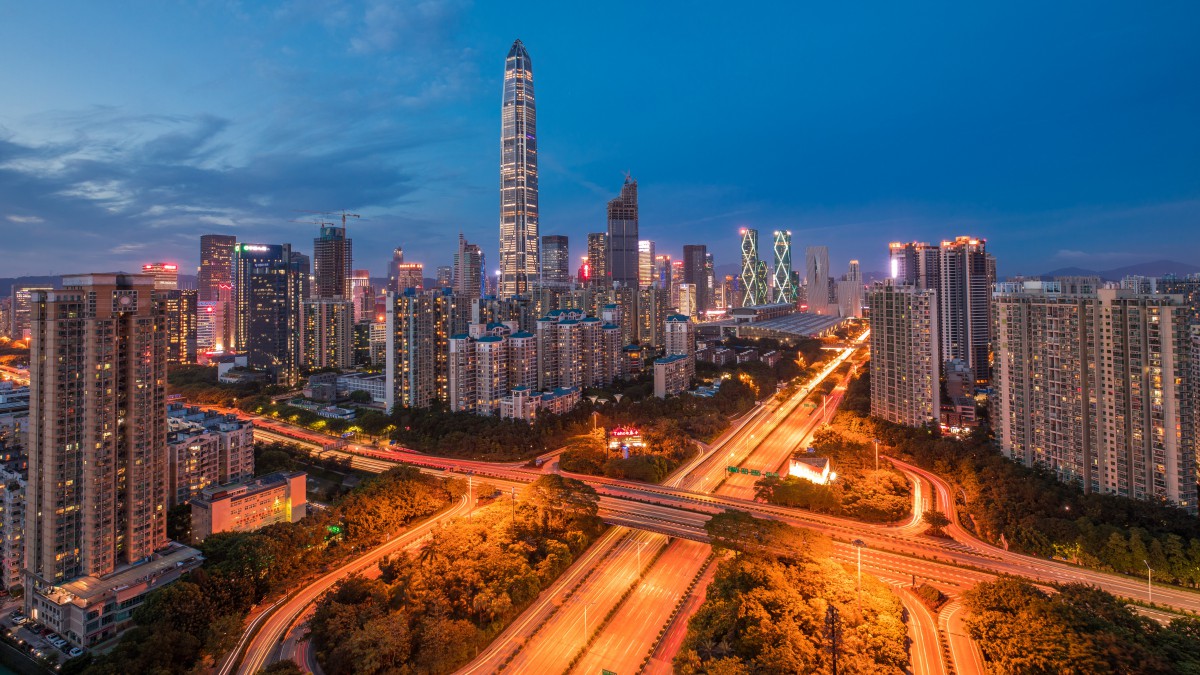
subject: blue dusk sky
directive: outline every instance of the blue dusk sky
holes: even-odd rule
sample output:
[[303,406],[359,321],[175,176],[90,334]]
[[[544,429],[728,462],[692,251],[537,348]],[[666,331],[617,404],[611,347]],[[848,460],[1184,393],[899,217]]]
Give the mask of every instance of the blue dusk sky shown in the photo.
[[381,276],[393,246],[428,268],[449,263],[459,230],[484,247],[491,267],[497,264],[500,107],[504,57],[516,37],[527,45],[535,71],[541,179],[541,234],[569,234],[574,256],[583,255],[585,233],[604,229],[605,207],[629,170],[640,183],[641,235],[674,256],[684,243],[706,243],[721,266],[736,262],[739,226],[757,227],[768,255],[769,230],[792,229],[795,249],[827,244],[836,274],[857,257],[866,271],[885,270],[888,240],[937,241],[960,233],[986,237],[1004,276],[1074,266],[1104,269],[1163,258],[1200,263],[1200,2],[831,3],[625,2],[212,2],[5,2],[0,12],[0,276],[135,268],[146,261],[169,260],[194,269],[200,233],[232,233],[244,241],[294,244],[307,251],[317,228],[302,211],[352,210],[365,218],[351,224],[356,265]]

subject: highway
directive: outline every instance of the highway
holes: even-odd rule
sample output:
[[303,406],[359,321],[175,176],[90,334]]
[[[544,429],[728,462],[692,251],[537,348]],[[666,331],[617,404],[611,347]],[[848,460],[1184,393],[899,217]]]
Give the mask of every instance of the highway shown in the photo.
[[[1082,581],[1134,600],[1146,600],[1146,582],[1009,552],[976,539],[961,527],[947,483],[929,472],[885,456],[914,482],[914,512],[928,507],[934,498],[953,524],[946,528],[950,538],[931,537],[920,533],[925,528],[916,516],[898,525],[874,525],[712,493],[710,488],[725,477],[725,468],[732,461],[762,456],[771,461],[787,456],[815,428],[813,408],[800,406],[809,391],[853,353],[847,349],[802,391],[784,401],[771,401],[753,410],[701,454],[670,477],[664,486],[578,475],[601,494],[601,516],[609,523],[700,542],[708,540],[702,526],[711,515],[732,508],[827,533],[835,539],[835,559],[849,563],[854,553],[845,543],[857,539],[864,540],[863,569],[895,584],[927,581],[953,595],[997,574],[1013,574],[1044,583]],[[538,470],[519,463],[495,463],[434,457],[401,449],[348,444],[342,449],[323,449],[320,454],[349,457],[357,468],[381,472],[401,461],[439,472],[466,473],[524,483],[557,468],[557,462],[547,462]],[[549,611],[541,599],[504,632],[481,657],[460,672],[494,673],[505,656],[529,638],[533,624]],[[1200,611],[1200,594],[1181,588],[1154,586],[1154,602],[1193,612]],[[913,646],[927,661],[934,642],[928,635],[929,624],[915,612]],[[607,551],[596,545],[564,577],[564,583],[586,575]],[[538,656],[546,651],[530,651],[522,663],[545,664]],[[670,656],[658,646],[652,663],[666,664]],[[329,444],[329,436],[312,433],[316,444]],[[271,420],[262,433],[274,433],[281,424]],[[646,650],[653,644],[652,636],[645,636]],[[840,402],[840,391],[835,390],[833,404]],[[575,651],[582,645],[582,637],[576,636]],[[597,571],[597,580],[608,575]],[[941,672],[929,664],[930,672]],[[760,455],[752,454],[764,445]]]
[[656,643],[652,655],[643,672],[647,675],[671,675],[673,671],[673,659],[681,648],[686,636],[687,623],[705,601],[708,587],[716,574],[720,559],[713,559],[697,582],[663,635]]
[[228,675],[234,671],[242,675],[253,675],[274,660],[273,656],[283,639],[296,621],[322,594],[340,580],[375,565],[378,561],[396,552],[418,544],[445,519],[467,514],[469,508],[468,499],[464,497],[450,508],[426,520],[361,556],[328,573],[294,593],[290,593],[261,623],[250,623],[238,644],[238,652],[245,646],[245,655],[240,659],[228,659],[218,671],[219,675]]
[[711,553],[711,546],[688,540],[674,539],[633,591],[621,604],[619,609],[572,671],[578,673],[598,673],[604,670],[620,673],[636,673],[653,646],[659,630],[667,623],[677,603],[687,591],[690,583],[702,570]]
[[602,566],[583,583],[559,608],[539,630],[530,636],[505,670],[517,673],[538,673],[561,672],[585,644],[607,615],[618,603],[626,591],[636,583],[642,570],[659,551],[667,545],[667,536],[643,531],[631,531],[628,536],[622,539],[601,562]]

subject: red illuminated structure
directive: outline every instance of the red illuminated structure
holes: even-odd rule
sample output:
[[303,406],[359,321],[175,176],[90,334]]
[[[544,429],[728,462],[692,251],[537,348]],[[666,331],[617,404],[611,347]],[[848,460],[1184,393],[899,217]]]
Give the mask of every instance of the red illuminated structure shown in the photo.
[[608,453],[618,452],[624,458],[628,458],[631,453],[643,453],[647,448],[640,429],[632,427],[615,427],[607,431],[607,445]]

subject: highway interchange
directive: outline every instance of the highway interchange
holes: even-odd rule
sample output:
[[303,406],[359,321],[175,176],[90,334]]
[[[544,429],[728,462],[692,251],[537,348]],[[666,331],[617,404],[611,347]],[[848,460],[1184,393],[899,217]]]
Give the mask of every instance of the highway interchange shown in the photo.
[[[964,634],[962,605],[954,599],[976,583],[1006,573],[1045,583],[1083,581],[1134,601],[1147,601],[1146,582],[1010,552],[976,539],[960,525],[949,485],[937,475],[883,455],[908,477],[915,487],[913,517],[897,525],[878,525],[753,502],[753,482],[739,474],[729,477],[726,466],[745,466],[774,471],[797,448],[803,446],[839,401],[849,375],[839,377],[826,410],[804,404],[813,389],[845,361],[862,358],[857,350],[846,349],[807,385],[784,401],[773,399],[755,408],[699,455],[659,485],[579,475],[600,494],[600,516],[614,526],[460,673],[495,673],[507,660],[509,672],[562,672],[579,656],[574,672],[640,672],[668,672],[671,653],[662,649],[671,642],[677,650],[683,625],[705,587],[695,579],[712,577],[704,523],[713,514],[731,508],[823,532],[834,538],[834,559],[853,564],[857,552],[850,542],[862,540],[862,569],[894,587],[909,613],[910,653],[914,673],[984,673],[978,647]],[[252,673],[279,658],[295,659],[305,671],[312,671],[311,652],[302,641],[303,621],[298,620],[333,580],[327,576],[293,595],[267,619],[248,626],[244,658],[232,658],[221,673]],[[520,463],[495,463],[434,457],[405,450],[349,444],[342,448],[320,450],[321,454],[347,457],[354,468],[377,473],[404,462],[432,472],[477,475],[506,491],[559,468],[552,454],[536,469]],[[256,437],[328,445],[329,437],[256,417]],[[1155,586],[1155,604],[1187,612],[1200,612],[1200,594],[1179,587]],[[913,581],[931,583],[953,598],[935,617],[907,588]],[[402,537],[345,566],[338,578],[369,567],[385,555],[420,542]],[[951,521],[946,538],[926,536],[918,513],[931,506],[944,511]],[[462,513],[458,506],[421,526],[425,528]],[[616,607],[613,621],[601,622]],[[672,616],[673,607],[682,602],[681,612]]]

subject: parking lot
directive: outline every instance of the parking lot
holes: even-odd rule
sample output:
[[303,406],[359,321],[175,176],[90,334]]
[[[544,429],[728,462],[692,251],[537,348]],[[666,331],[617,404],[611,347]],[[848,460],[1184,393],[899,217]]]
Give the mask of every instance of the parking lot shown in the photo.
[[54,633],[49,629],[23,617],[20,602],[10,601],[0,605],[0,624],[5,634],[18,648],[23,650],[35,659],[43,659],[60,664],[76,656],[82,655],[83,651],[74,647],[63,638]]

